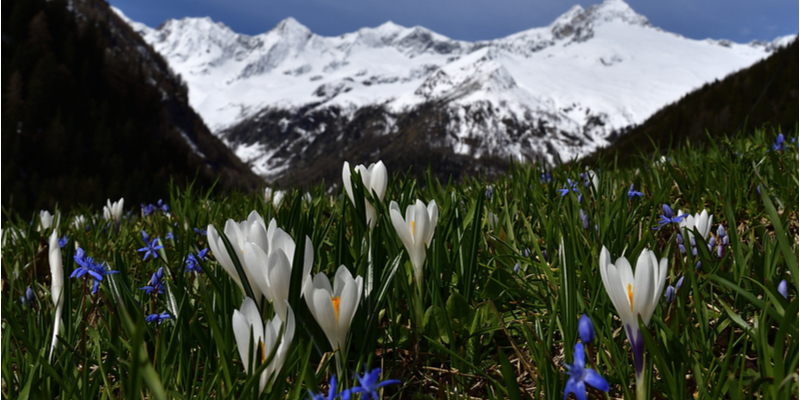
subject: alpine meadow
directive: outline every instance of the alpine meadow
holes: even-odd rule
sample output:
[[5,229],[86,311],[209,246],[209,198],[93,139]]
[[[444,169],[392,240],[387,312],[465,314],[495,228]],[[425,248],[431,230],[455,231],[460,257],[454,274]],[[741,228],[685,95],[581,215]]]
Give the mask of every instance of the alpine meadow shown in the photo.
[[2,377],[4,398],[148,398],[152,399],[265,398],[272,399],[393,398],[426,399],[509,398],[607,398],[797,398],[798,340],[797,252],[798,156],[796,136],[758,128],[753,134],[704,146],[684,144],[660,159],[641,159],[641,167],[619,168],[609,159],[590,171],[571,163],[553,169],[515,164],[496,182],[473,177],[457,184],[429,177],[418,181],[402,171],[387,171],[383,163],[342,167],[345,189],[271,190],[247,195],[173,188],[170,197],[142,205],[109,200],[103,210],[43,211],[31,220],[10,214],[2,233],[3,299]]

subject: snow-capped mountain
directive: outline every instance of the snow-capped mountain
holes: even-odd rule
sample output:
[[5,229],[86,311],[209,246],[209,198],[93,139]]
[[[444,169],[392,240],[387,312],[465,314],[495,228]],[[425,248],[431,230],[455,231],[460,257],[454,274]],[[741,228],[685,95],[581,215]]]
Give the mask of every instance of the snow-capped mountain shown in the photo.
[[[257,173],[271,180],[298,166],[310,166],[316,157],[357,151],[366,159],[380,156],[390,144],[414,125],[414,142],[472,159],[541,159],[550,163],[578,157],[608,144],[616,130],[640,123],[662,107],[706,83],[753,64],[795,37],[780,38],[771,43],[739,44],[724,40],[695,41],[655,27],[621,0],[609,0],[586,9],[576,5],[546,27],[535,28],[493,41],[469,42],[453,40],[422,27],[405,28],[391,22],[335,37],[318,36],[293,18],[285,19],[268,32],[254,36],[235,33],[223,24],[204,18],[171,19],[155,29],[127,20],[164,57],[188,85],[190,102],[217,136],[221,136]],[[367,148],[358,141],[367,136],[377,148]],[[411,119],[424,115],[428,129]],[[427,129],[438,132],[424,137]]]

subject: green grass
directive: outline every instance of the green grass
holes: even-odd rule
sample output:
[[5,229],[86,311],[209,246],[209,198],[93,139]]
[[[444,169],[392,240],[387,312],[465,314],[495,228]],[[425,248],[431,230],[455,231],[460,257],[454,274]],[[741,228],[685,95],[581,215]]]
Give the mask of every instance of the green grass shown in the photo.
[[[460,184],[406,178],[401,171],[392,171],[384,202],[376,204],[379,220],[370,237],[363,212],[363,190],[356,189],[356,208],[341,189],[328,193],[316,187],[311,203],[303,202],[301,190],[290,190],[278,209],[258,194],[215,197],[202,193],[172,191],[170,216],[159,212],[143,218],[138,205],[125,205],[130,213],[116,232],[93,210],[74,210],[62,216],[59,234],[70,238],[62,253],[65,273],[63,327],[53,362],[47,362],[54,315],[47,251],[48,230],[41,232],[17,215],[8,215],[2,234],[2,390],[4,399],[78,399],[95,398],[156,399],[257,398],[258,378],[244,373],[231,326],[233,311],[242,305],[243,293],[211,255],[200,275],[183,272],[187,254],[207,247],[206,238],[193,232],[212,223],[221,232],[227,219],[244,220],[253,209],[289,233],[298,245],[289,299],[298,323],[288,358],[274,384],[258,398],[308,398],[308,391],[327,391],[327,382],[337,370],[327,339],[299,295],[304,236],[313,242],[315,261],[312,273],[325,272],[331,277],[339,264],[364,277],[372,269],[373,291],[362,299],[352,325],[342,372],[344,388],[354,385],[353,375],[382,366],[384,379],[400,379],[403,384],[387,386],[382,397],[400,399],[502,398],[562,399],[567,377],[562,362],[571,363],[580,315],[586,313],[594,323],[597,339],[587,347],[588,363],[609,381],[611,398],[635,396],[633,359],[621,323],[599,276],[598,255],[604,245],[615,259],[623,254],[632,261],[646,247],[669,259],[667,286],[686,276],[672,303],[659,302],[645,335],[650,399],[798,398],[798,152],[792,144],[784,152],[770,151],[776,133],[761,130],[748,137],[700,149],[684,144],[664,164],[642,159],[640,169],[616,169],[612,161],[598,166],[599,186],[585,188],[581,180],[582,205],[574,192],[562,198],[558,190],[583,172],[569,165],[552,170],[552,182],[541,182],[539,167],[515,165],[497,182],[472,179]],[[439,221],[425,261],[423,293],[418,295],[409,258],[389,218],[388,205],[392,199],[403,209],[418,198],[439,204]],[[731,239],[721,260],[698,239],[698,256],[682,257],[677,250],[674,226],[653,230],[664,203],[694,214],[705,209],[714,216],[713,233],[722,223]],[[95,296],[87,293],[83,280],[67,278],[77,265],[72,259],[78,244],[90,255],[120,273],[107,276]],[[140,289],[159,267],[164,267],[167,290],[154,301]],[[142,230],[163,240],[158,260],[141,261]],[[174,317],[160,325],[144,322],[146,314],[169,311]],[[74,215],[84,214],[94,227],[88,231],[71,227]],[[19,299],[30,285],[36,294],[33,306],[23,306]],[[626,192],[632,182],[645,196],[629,200]],[[788,280],[788,301],[776,291],[780,280]],[[582,228],[580,208],[589,216],[589,229]],[[590,389],[589,398],[606,398],[604,393]],[[491,199],[485,194],[489,184],[494,187]],[[164,239],[172,231],[176,240]],[[271,318],[271,306],[263,314]]]

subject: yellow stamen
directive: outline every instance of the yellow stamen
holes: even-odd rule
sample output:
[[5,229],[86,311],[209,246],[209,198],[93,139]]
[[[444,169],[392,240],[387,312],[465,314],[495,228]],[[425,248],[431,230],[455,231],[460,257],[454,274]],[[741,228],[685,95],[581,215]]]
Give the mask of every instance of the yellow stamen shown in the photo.
[[630,300],[631,308],[632,313],[633,311],[633,297],[634,297],[632,285],[629,282],[628,287],[628,295]]
[[264,344],[265,343],[261,340],[259,340],[259,342],[261,349],[262,354],[261,355],[261,362],[263,363],[265,361],[266,355]]
[[412,236],[416,235],[415,234],[415,221],[412,220],[411,223]]
[[340,298],[339,296],[335,296],[331,298],[335,312],[335,314],[337,322],[338,322],[339,316]]

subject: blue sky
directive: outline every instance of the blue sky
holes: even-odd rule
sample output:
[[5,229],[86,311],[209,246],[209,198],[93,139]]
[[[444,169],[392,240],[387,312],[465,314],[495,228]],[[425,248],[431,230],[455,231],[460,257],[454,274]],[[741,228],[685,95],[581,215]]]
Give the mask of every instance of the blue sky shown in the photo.
[[[389,20],[404,26],[420,25],[451,38],[470,41],[494,39],[531,28],[545,26],[576,3],[586,8],[602,1],[507,0],[305,0],[109,0],[110,4],[122,10],[130,18],[154,28],[167,19],[175,18],[208,16],[231,27],[235,32],[253,35],[265,32],[286,17],[293,17],[317,34],[325,36],[335,36],[369,26],[373,27]],[[755,40],[771,40],[778,36],[798,33],[799,2],[794,0],[732,1],[716,0],[628,0],[628,4],[638,13],[646,16],[654,26],[695,39],[729,39],[739,43]]]

